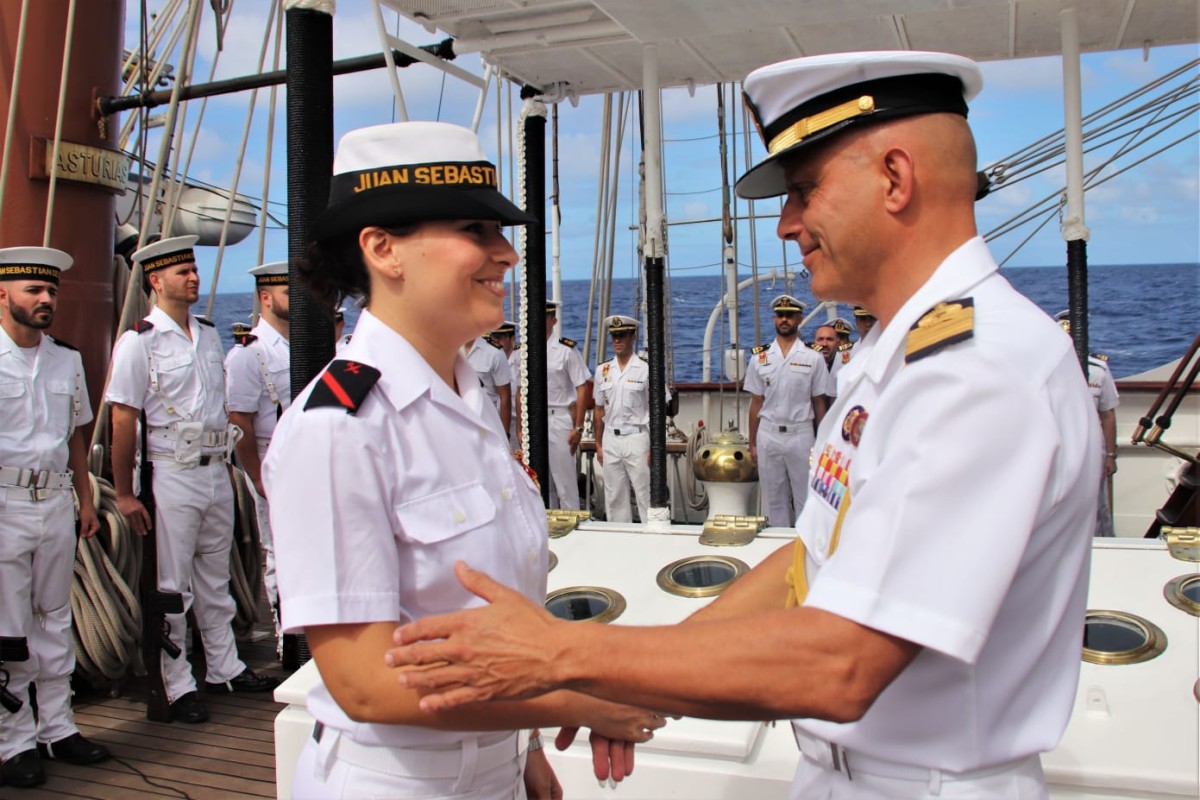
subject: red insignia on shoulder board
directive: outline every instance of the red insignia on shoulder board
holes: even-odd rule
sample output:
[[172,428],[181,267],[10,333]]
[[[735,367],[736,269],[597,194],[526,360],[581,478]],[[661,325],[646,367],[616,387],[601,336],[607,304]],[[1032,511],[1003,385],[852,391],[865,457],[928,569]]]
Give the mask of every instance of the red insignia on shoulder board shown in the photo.
[[868,415],[863,406],[857,405],[849,410],[842,423],[842,438],[857,447],[859,443]]

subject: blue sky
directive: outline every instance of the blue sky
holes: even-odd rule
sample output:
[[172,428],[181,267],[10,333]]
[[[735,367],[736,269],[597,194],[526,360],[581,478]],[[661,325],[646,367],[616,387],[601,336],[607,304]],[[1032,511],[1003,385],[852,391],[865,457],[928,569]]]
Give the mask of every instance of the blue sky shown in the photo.
[[[1092,264],[1200,263],[1200,114],[1193,110],[1143,154],[1191,133],[1184,143],[1087,193],[1088,255]],[[1060,59],[1041,58],[983,64],[985,90],[972,104],[970,119],[978,140],[981,166],[992,164],[1062,127]],[[669,221],[677,223],[719,216],[721,201],[714,86],[698,87],[693,98],[683,89],[666,90],[663,97]],[[560,109],[561,239],[563,279],[588,278],[591,273],[600,146],[601,98],[584,97],[576,108],[564,103]],[[1141,49],[1085,55],[1083,59],[1083,109],[1085,114],[1196,58],[1200,49],[1194,45],[1152,49],[1145,61]],[[192,177],[226,187],[231,186],[250,94],[210,99],[190,170]],[[469,125],[476,105],[477,89],[421,63],[399,72],[410,119],[435,119]],[[385,70],[335,78],[335,137],[359,126],[393,121],[391,85]],[[256,72],[269,3],[237,3],[217,65],[217,79]],[[720,259],[720,227],[717,222],[673,226],[669,235],[671,269],[684,276],[714,271]],[[1062,186],[1064,170],[1060,166],[997,192],[977,205],[980,231],[988,231]],[[1066,257],[1056,218],[1019,249],[1031,226],[992,242],[994,252],[1011,266],[1061,265]],[[335,59],[380,52],[370,5],[362,0],[343,0],[334,19]],[[618,278],[636,274],[634,239],[628,227],[637,221],[631,145],[628,135],[623,150],[614,273]],[[262,90],[241,168],[239,192],[260,197],[264,173],[268,91]],[[222,259],[218,292],[250,291],[252,282],[245,271],[258,263],[258,231],[226,249]],[[271,213],[286,220],[285,91],[280,87],[271,170]],[[798,252],[783,252],[770,220],[763,219],[757,231],[758,268],[797,267]],[[207,8],[194,81],[207,80],[216,50],[211,10]],[[389,26],[407,41],[421,45],[441,39],[402,19],[384,9]],[[486,149],[496,157],[498,121],[494,91],[479,131]],[[267,230],[264,261],[286,260],[286,231]],[[207,286],[217,264],[217,248],[199,250],[201,271]],[[739,263],[750,264],[749,224],[739,226]],[[129,47],[136,42],[138,21],[132,4],[126,26]],[[183,146],[190,147],[199,101],[193,101]],[[477,56],[464,56],[455,63],[480,75]],[[759,215],[778,213],[774,200],[757,203]],[[1116,145],[1086,157],[1085,168],[1098,163]],[[151,158],[158,152],[158,131],[148,137]],[[736,171],[745,169],[740,135]],[[521,105],[514,90],[511,103],[515,113]],[[165,3],[149,2],[151,12]],[[754,158],[762,154],[754,141]]]

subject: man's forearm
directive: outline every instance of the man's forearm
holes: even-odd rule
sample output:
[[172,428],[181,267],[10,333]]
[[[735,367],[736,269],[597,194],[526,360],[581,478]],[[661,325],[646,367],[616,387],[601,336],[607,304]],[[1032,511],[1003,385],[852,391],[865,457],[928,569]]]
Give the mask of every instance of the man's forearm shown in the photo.
[[261,460],[258,453],[257,437],[254,430],[253,417],[249,414],[242,412],[229,412],[230,422],[240,428],[243,435],[234,448],[238,464],[251,482],[256,483],[261,480]]
[[115,493],[119,496],[132,496],[133,477],[136,434],[136,416],[130,417],[118,411],[117,406],[112,407],[112,433],[111,456],[113,471],[113,482]]

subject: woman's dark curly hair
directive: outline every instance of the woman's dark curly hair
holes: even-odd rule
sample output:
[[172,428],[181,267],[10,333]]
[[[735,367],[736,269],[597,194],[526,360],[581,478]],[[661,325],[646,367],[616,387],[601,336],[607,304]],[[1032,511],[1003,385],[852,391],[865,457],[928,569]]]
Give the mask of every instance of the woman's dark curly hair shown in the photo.
[[364,306],[370,301],[370,281],[358,242],[358,231],[309,243],[306,256],[297,265],[301,278],[318,301],[330,309],[338,307],[347,298],[360,298]]

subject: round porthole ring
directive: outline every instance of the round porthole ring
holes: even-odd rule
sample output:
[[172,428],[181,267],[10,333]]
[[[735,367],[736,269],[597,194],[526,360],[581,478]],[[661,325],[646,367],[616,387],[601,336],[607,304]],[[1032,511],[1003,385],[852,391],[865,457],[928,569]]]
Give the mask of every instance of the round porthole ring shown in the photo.
[[[749,570],[749,566],[739,559],[725,556],[707,554],[680,559],[662,568],[657,575],[657,585],[665,592],[678,596],[690,598],[711,597],[723,591]],[[683,566],[705,562],[716,562],[731,567],[735,573],[729,580],[710,586],[697,587],[685,586],[677,582],[672,576],[675,570]]]
[[1194,573],[1189,573],[1173,579],[1164,586],[1164,597],[1171,605],[1192,615],[1200,617],[1200,603],[1186,596],[1185,590],[1200,585],[1200,574]]
[[1161,654],[1167,648],[1167,638],[1162,629],[1145,618],[1125,612],[1110,610],[1088,610],[1085,619],[1085,627],[1088,622],[1100,620],[1121,623],[1135,627],[1143,633],[1143,644],[1129,650],[1114,652],[1096,650],[1085,646],[1082,650],[1082,658],[1085,662],[1101,665],[1124,665],[1140,663],[1151,660]]
[[554,570],[558,563],[558,558],[556,554],[552,551],[548,551],[548,573]]
[[608,607],[600,613],[585,620],[574,620],[582,622],[588,622],[609,623],[618,618],[624,611],[627,605],[624,597],[616,591],[602,587],[594,586],[572,586],[559,589],[547,594],[543,606],[548,606],[551,602],[572,594],[598,594],[607,601]]

